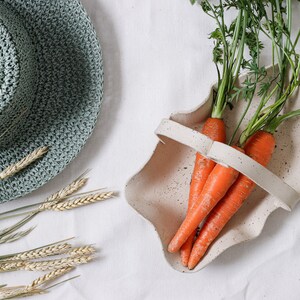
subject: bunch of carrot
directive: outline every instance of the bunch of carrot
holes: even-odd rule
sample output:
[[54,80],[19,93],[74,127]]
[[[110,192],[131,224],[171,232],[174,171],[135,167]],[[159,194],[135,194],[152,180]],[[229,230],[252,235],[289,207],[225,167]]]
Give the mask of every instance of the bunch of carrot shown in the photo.
[[[274,134],[279,125],[284,121],[293,117],[300,115],[300,110],[282,113],[287,102],[299,87],[300,62],[296,47],[300,34],[299,30],[294,43],[291,38],[292,28],[292,17],[291,0],[253,1],[239,0],[229,1],[225,4],[220,0],[218,5],[211,4],[208,0],[204,0],[201,4],[204,11],[216,20],[218,27],[210,36],[215,40],[214,57],[218,72],[218,89],[212,111],[212,117],[207,120],[202,129],[202,133],[219,142],[225,142],[226,136],[224,123],[221,118],[226,106],[241,97],[248,101],[246,109],[229,144],[233,141],[238,128],[247,113],[259,84],[259,91],[260,103],[234,148],[243,152],[262,165],[267,166],[272,156],[276,143]],[[217,164],[197,153],[191,182],[187,215],[168,247],[169,252],[181,251],[182,264],[190,269],[194,268],[205,254],[208,248],[217,237],[227,223],[239,209],[255,188],[255,184],[248,178],[232,168]],[[274,75],[268,78],[265,68],[259,66],[259,57],[262,45],[258,37],[260,32],[264,33],[272,43],[274,67]],[[224,16],[225,10],[233,7],[239,14],[230,26],[226,26]],[[235,88],[234,84],[238,77],[241,66],[249,70],[249,75],[240,88]],[[245,44],[249,50],[250,58],[245,60]],[[198,225],[204,223],[196,236]],[[278,72],[275,71],[275,60],[278,65]],[[222,64],[222,73],[218,68]]]

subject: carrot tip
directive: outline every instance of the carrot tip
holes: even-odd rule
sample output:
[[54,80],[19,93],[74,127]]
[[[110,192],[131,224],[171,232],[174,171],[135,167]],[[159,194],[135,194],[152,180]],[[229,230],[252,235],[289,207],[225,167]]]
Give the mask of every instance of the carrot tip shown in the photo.
[[181,262],[184,267],[188,267],[188,261],[187,260],[183,260],[182,258]]
[[196,266],[197,264],[192,263],[188,263],[188,268],[189,270],[193,270]]
[[178,251],[175,247],[170,244],[169,244],[168,248],[168,252],[173,253],[174,253]]

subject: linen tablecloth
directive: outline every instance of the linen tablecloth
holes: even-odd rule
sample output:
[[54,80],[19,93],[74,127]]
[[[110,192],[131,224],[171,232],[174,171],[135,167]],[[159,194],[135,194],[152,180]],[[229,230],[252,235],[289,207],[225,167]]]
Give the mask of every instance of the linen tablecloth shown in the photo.
[[[1,254],[24,250],[66,238],[76,236],[79,243],[94,244],[100,250],[96,262],[78,268],[72,275],[81,274],[80,278],[53,289],[48,295],[40,296],[41,299],[88,300],[98,299],[113,300],[207,299],[212,300],[300,299],[300,206],[290,213],[278,210],[270,217],[260,237],[253,241],[239,245],[227,251],[202,271],[192,274],[182,274],[172,269],[165,261],[159,240],[152,226],[138,215],[125,201],[124,188],[126,182],[149,158],[157,142],[157,138],[153,133],[161,119],[176,111],[192,109],[201,103],[208,93],[211,85],[218,78],[212,61],[212,42],[207,35],[214,29],[215,23],[201,11],[201,7],[191,6],[188,0],[144,0],[84,0],[83,3],[91,17],[100,39],[103,52],[105,75],[105,93],[103,107],[94,133],[80,154],[60,175],[40,189],[28,196],[1,206],[1,211],[39,201],[64,186],[87,169],[91,168],[89,185],[86,190],[104,187],[120,191],[118,198],[69,212],[61,213],[42,213],[30,223],[38,227],[25,239],[9,245],[1,246]],[[37,277],[37,273],[15,272],[0,275],[0,283],[15,285],[27,283]],[[270,63],[270,52],[266,51],[262,58],[265,63]],[[300,20],[295,20],[295,26],[299,28]]]

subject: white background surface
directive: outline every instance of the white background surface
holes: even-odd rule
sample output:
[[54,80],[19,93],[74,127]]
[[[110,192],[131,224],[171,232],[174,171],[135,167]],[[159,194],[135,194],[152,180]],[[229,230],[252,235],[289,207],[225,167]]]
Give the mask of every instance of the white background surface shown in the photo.
[[[211,300],[224,299],[230,300],[255,299],[300,299],[300,207],[289,213],[278,211],[270,217],[261,236],[254,241],[237,246],[226,252],[204,270],[194,274],[181,274],[170,268],[164,260],[159,241],[152,227],[132,210],[126,203],[123,190],[126,182],[147,160],[157,141],[153,132],[161,119],[175,111],[195,108],[207,94],[209,87],[216,79],[216,74],[211,58],[212,43],[206,37],[214,27],[213,21],[204,15],[199,7],[192,7],[187,0],[153,0],[149,1],[131,0],[83,0],[85,5],[96,27],[103,49],[105,72],[105,100],[95,132],[79,156],[69,165],[65,171],[42,188],[27,197],[1,206],[1,210],[8,210],[20,205],[39,201],[64,186],[88,168],[92,168],[88,189],[107,187],[120,191],[120,196],[115,199],[67,213],[43,213],[32,221],[31,225],[38,225],[32,234],[22,241],[0,247],[0,254],[24,250],[73,236],[81,243],[94,243],[99,250],[98,259],[93,263],[79,268],[71,275],[82,274],[80,278],[53,290],[41,299],[120,299],[124,300],[157,299],[207,299]],[[12,285],[28,283],[38,274],[18,272],[0,275],[0,282]]]

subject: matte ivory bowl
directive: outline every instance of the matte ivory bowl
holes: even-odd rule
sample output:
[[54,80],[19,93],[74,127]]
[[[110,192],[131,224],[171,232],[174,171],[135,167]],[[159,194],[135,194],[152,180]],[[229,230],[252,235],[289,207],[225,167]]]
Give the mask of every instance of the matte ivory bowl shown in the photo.
[[[128,202],[139,214],[150,222],[155,228],[162,244],[165,258],[170,265],[175,269],[182,272],[193,272],[198,271],[206,266],[214,259],[227,249],[237,244],[257,237],[261,232],[268,216],[274,211],[280,207],[288,210],[292,209],[299,199],[299,194],[295,189],[299,191],[298,176],[294,176],[300,171],[299,151],[300,147],[300,121],[296,119],[288,121],[280,127],[276,134],[277,146],[271,162],[268,167],[269,171],[242,154],[238,158],[231,148],[214,143],[191,129],[201,127],[202,122],[210,115],[214,86],[202,105],[193,110],[188,112],[173,114],[169,120],[164,120],[156,132],[160,139],[152,156],[142,169],[130,179],[126,187],[126,197]],[[179,253],[173,254],[168,253],[167,248],[168,244],[183,220],[186,213],[190,181],[195,157],[195,149],[214,160],[234,167],[252,179],[262,187],[257,187],[243,206],[225,227],[218,238],[212,245],[205,256],[195,269],[191,271],[181,265]],[[228,109],[224,117],[227,129],[227,136],[230,137],[241,115],[245,108],[246,102],[241,99],[232,111]],[[247,122],[255,109],[259,99],[255,98],[247,116],[242,124]],[[288,107],[293,109],[300,108],[300,104],[293,99],[292,104]]]

